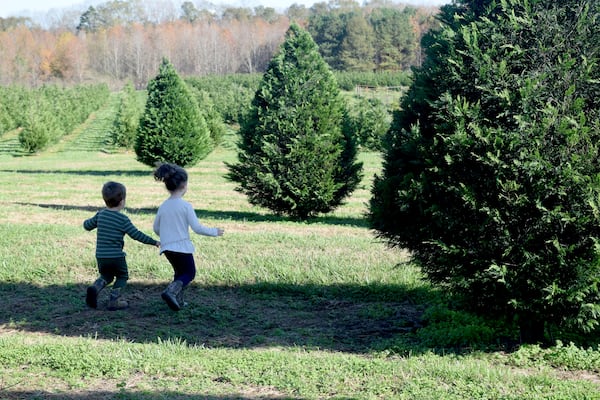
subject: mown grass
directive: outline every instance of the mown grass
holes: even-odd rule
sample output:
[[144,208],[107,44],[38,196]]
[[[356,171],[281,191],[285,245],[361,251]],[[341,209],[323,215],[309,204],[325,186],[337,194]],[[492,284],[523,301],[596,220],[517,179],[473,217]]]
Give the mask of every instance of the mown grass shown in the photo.
[[[125,311],[107,312],[104,291],[97,311],[84,307],[85,288],[95,279],[94,234],[83,230],[81,223],[103,205],[99,190],[106,180],[117,180],[128,186],[127,213],[140,230],[150,233],[155,210],[166,196],[163,186],[153,180],[150,169],[135,161],[135,155],[110,148],[106,138],[115,101],[52,149],[36,156],[23,155],[14,144],[14,132],[0,138],[0,299],[0,398],[81,399],[600,399],[600,348],[559,343],[551,348],[528,345],[510,353],[496,336],[500,331],[484,320],[449,310],[445,297],[424,281],[403,251],[391,250],[378,240],[363,221],[372,176],[382,168],[378,153],[360,154],[365,166],[365,180],[350,200],[336,212],[307,222],[294,222],[251,206],[222,175],[227,171],[223,162],[236,160],[232,146],[221,147],[190,170],[190,185],[186,197],[197,209],[199,218],[206,225],[224,227],[223,238],[194,237],[198,274],[187,294],[188,307],[178,313],[171,312],[160,299],[160,293],[171,277],[171,266],[154,248],[125,239],[131,278],[126,294],[131,306]],[[427,321],[433,315],[444,314],[448,320]],[[431,313],[432,305],[443,312]]]

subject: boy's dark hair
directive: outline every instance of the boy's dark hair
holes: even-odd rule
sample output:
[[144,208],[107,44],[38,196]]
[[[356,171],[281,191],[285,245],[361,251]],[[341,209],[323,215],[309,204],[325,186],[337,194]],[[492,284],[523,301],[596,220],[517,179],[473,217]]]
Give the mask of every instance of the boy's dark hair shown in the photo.
[[155,180],[164,182],[166,187],[170,192],[174,191],[178,189],[188,180],[188,176],[186,171],[181,167],[175,164],[167,163],[163,163],[158,165],[154,172]]
[[104,184],[102,190],[102,195],[106,205],[110,208],[118,206],[122,200],[126,199],[126,189],[124,185],[117,182],[109,181]]

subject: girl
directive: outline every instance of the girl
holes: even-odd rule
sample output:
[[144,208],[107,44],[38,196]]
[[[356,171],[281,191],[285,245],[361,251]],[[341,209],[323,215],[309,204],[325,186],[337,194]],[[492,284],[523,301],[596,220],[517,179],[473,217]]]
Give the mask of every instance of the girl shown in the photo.
[[153,228],[155,233],[160,236],[161,249],[160,253],[164,254],[174,269],[174,279],[162,293],[161,297],[173,311],[178,311],[186,304],[182,301],[184,288],[195,278],[196,270],[193,254],[195,249],[190,238],[189,227],[197,234],[208,236],[222,236],[224,231],[220,228],[208,228],[200,223],[191,204],[184,200],[183,197],[187,190],[188,175],[184,169],[175,164],[163,163],[154,171],[155,180],[163,181],[171,196],[161,204],[154,221]]

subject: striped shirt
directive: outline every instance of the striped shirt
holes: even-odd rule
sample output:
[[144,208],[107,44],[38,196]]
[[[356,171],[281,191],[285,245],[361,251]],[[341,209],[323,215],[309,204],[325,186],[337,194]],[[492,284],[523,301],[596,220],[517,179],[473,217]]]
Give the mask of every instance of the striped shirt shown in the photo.
[[104,209],[97,212],[94,217],[88,219],[83,222],[83,228],[89,231],[97,228],[96,253],[96,258],[116,258],[123,257],[127,254],[123,251],[124,243],[124,235],[126,234],[135,240],[145,244],[156,245],[158,242],[137,229],[127,216],[118,211]]

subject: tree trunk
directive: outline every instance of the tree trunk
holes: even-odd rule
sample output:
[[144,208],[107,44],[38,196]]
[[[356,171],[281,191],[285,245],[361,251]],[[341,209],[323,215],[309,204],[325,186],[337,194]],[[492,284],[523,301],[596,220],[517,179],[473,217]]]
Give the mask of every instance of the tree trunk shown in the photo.
[[519,325],[520,329],[520,338],[522,344],[537,344],[545,342],[545,322],[539,316],[535,316],[530,314],[522,314],[520,317],[520,321]]

